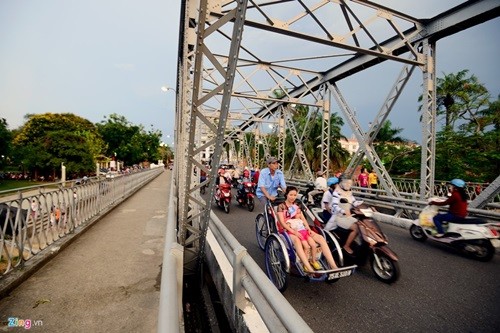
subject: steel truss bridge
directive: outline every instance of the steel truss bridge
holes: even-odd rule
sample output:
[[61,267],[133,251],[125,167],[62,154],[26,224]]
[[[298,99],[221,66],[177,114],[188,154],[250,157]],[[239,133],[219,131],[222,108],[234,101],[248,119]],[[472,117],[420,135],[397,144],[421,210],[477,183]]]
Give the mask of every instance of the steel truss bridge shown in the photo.
[[[286,174],[300,169],[305,179],[313,179],[310,164],[302,147],[308,136],[307,129],[299,134],[291,115],[298,106],[308,107],[308,119],[322,115],[322,146],[317,148],[322,170],[329,170],[330,116],[335,105],[361,145],[345,172],[350,175],[365,157],[379,176],[380,186],[390,197],[402,197],[374,149],[373,140],[393,109],[413,73],[422,79],[421,166],[419,195],[422,200],[433,195],[435,167],[436,123],[436,60],[437,42],[441,39],[498,17],[500,13],[500,0],[470,0],[428,19],[417,18],[371,1],[355,0],[182,0],[176,92],[175,165],[177,229],[176,240],[184,248],[184,274],[196,273],[203,255],[211,208],[199,195],[199,187],[208,184],[212,197],[217,167],[210,170],[202,159],[202,153],[209,149],[213,152],[211,159],[215,167],[227,149],[240,161],[245,160],[248,166],[259,166],[259,150],[266,155],[274,151],[283,164],[286,133],[292,136],[296,153]],[[348,103],[341,85],[342,81],[363,71],[387,63],[399,66],[399,72],[367,131],[361,128],[356,111]],[[471,203],[471,207],[480,208],[499,193],[500,178],[498,178]],[[200,185],[198,176],[201,169],[209,174],[208,180]],[[270,127],[278,140],[267,140]]]

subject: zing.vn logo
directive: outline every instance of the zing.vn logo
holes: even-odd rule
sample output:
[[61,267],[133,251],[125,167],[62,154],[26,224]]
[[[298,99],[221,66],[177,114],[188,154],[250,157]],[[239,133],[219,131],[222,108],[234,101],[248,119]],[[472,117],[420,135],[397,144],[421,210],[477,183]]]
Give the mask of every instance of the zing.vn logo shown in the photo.
[[36,326],[43,326],[43,321],[41,320],[21,319],[20,319],[16,317],[9,317],[8,320],[7,327],[22,327],[25,329],[31,329],[31,327]]

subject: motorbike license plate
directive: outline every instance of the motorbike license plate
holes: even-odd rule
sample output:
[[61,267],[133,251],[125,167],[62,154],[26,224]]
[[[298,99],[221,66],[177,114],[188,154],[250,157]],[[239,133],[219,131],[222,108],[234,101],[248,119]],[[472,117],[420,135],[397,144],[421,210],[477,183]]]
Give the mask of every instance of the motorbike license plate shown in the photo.
[[345,277],[350,276],[352,274],[352,270],[346,270],[348,271],[334,272],[329,274],[328,276],[328,280],[330,280]]

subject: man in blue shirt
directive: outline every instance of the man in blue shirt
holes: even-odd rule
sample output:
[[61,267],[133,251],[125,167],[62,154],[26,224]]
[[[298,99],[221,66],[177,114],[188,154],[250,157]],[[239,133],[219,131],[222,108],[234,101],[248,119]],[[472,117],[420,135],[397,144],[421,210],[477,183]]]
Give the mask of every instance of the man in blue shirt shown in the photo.
[[269,157],[267,160],[268,167],[261,170],[257,186],[256,194],[260,202],[264,205],[269,201],[274,201],[278,193],[278,186],[284,191],[286,190],[286,184],[284,179],[284,175],[282,171],[278,169],[279,167],[278,159],[275,157]]

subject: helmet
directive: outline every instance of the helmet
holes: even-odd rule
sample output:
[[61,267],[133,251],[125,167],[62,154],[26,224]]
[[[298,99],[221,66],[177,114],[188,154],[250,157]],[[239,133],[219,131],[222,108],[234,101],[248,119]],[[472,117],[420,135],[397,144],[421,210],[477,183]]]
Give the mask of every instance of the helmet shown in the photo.
[[327,186],[331,186],[339,183],[339,179],[336,177],[331,177],[327,179]]
[[464,181],[461,179],[454,179],[450,181],[451,184],[455,186],[460,188],[464,188],[465,186],[465,181]]
[[339,185],[340,186],[342,190],[346,191],[350,191],[353,183],[351,179],[345,178],[344,178]]

